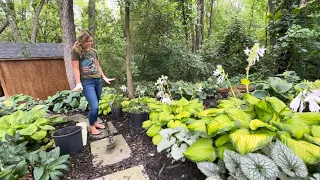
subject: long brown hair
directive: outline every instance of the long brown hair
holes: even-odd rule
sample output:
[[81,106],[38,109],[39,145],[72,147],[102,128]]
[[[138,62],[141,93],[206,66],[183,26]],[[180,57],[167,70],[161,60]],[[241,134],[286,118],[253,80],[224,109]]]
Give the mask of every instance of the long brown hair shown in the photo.
[[92,34],[87,30],[84,30],[80,31],[80,32],[77,37],[77,39],[72,48],[72,50],[77,52],[81,57],[84,51],[83,50],[82,44],[86,42],[89,38],[90,37],[92,37]]

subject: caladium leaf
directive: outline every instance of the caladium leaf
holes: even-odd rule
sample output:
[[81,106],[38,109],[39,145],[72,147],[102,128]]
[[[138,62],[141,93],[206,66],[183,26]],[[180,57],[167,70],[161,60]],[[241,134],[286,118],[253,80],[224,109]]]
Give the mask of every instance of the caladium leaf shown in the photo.
[[210,138],[203,138],[199,139],[188,148],[184,153],[185,157],[186,157],[192,161],[198,162],[207,161],[212,162],[216,159],[216,155],[215,150],[212,144],[212,139]]
[[270,159],[268,157],[261,154],[255,153],[250,153],[246,155],[241,157],[240,158],[240,166],[243,173],[248,179],[253,180],[259,180],[276,179],[278,175],[279,171],[279,170],[276,164]]
[[308,170],[302,159],[297,156],[285,145],[278,140],[277,140],[275,144],[273,146],[271,150],[271,156],[274,162],[288,175],[292,177],[300,177],[302,178],[308,176]]
[[256,151],[256,150],[264,148],[266,146],[271,143],[273,136],[269,134],[262,132],[257,131],[254,134],[249,131],[250,130],[244,129],[240,129],[230,134],[230,140],[234,146],[240,154],[244,154]]

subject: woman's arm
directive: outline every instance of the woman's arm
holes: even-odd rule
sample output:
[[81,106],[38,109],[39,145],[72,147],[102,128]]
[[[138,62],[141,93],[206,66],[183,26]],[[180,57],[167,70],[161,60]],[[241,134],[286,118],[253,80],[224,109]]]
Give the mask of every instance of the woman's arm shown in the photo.
[[110,78],[110,79],[106,77],[102,70],[101,66],[100,65],[99,60],[96,60],[96,65],[97,63],[99,73],[100,73],[102,78],[103,78],[106,83],[110,84],[111,81],[115,80],[115,78]]
[[80,79],[80,74],[79,65],[79,61],[75,60],[72,60],[73,69],[76,82],[76,87],[73,89],[71,90],[74,91],[83,90],[83,89]]

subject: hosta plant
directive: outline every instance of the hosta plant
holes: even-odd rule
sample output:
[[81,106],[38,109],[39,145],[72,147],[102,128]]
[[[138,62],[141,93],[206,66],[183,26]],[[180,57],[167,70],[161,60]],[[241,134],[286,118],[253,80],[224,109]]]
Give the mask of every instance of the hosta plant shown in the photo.
[[49,131],[55,130],[55,128],[50,125],[57,123],[65,122],[65,119],[60,116],[46,117],[46,112],[43,105],[38,105],[34,107],[29,111],[25,111],[19,110],[10,115],[7,115],[0,118],[0,137],[3,142],[6,134],[13,136],[18,133],[25,137],[29,141],[35,140],[36,141],[40,141],[46,136]]
[[43,102],[46,104],[48,110],[59,113],[66,113],[69,111],[73,110],[78,109],[78,108],[80,104],[80,100],[82,96],[81,97],[81,92],[77,91],[78,92],[73,92],[70,90],[64,90],[66,91],[61,91],[57,92],[54,96],[50,97]]
[[59,176],[63,176],[63,171],[70,169],[67,165],[69,156],[71,155],[64,155],[60,156],[60,149],[61,148],[57,147],[56,148],[48,152],[44,151],[41,151],[37,153],[33,153],[28,156],[27,158],[31,165],[33,169],[33,175],[35,180],[50,180],[48,179],[56,180],[60,179]]

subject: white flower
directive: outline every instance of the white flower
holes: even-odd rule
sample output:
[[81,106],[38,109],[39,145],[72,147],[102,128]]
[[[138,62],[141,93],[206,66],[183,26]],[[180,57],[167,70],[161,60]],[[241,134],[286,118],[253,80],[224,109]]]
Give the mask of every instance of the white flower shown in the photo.
[[261,49],[260,47],[257,51],[257,54],[262,57],[263,57],[266,50],[263,46]]
[[219,76],[217,80],[217,84],[221,84],[224,80],[223,76]]
[[318,103],[320,103],[320,90],[312,90],[311,93],[308,94],[305,99],[306,100],[304,101],[309,103],[309,110],[312,112],[318,112],[320,111],[320,107]]
[[302,98],[303,92],[300,92],[296,98],[294,98],[294,99],[290,104],[290,108],[293,110],[297,112],[299,108],[299,112],[303,112],[302,111],[304,107],[303,106],[303,102]]
[[202,92],[203,88],[201,85],[198,89],[198,92]]
[[244,51],[247,56],[249,56],[249,54],[251,50],[250,49],[249,50],[247,46],[246,49]]
[[122,92],[126,92],[127,91],[127,87],[124,85],[123,84],[120,88]]
[[166,95],[162,97],[160,101],[163,103],[170,104],[172,104],[172,101],[169,96]]
[[216,69],[213,74],[213,76],[215,76],[216,77],[221,75],[223,73],[218,69]]

